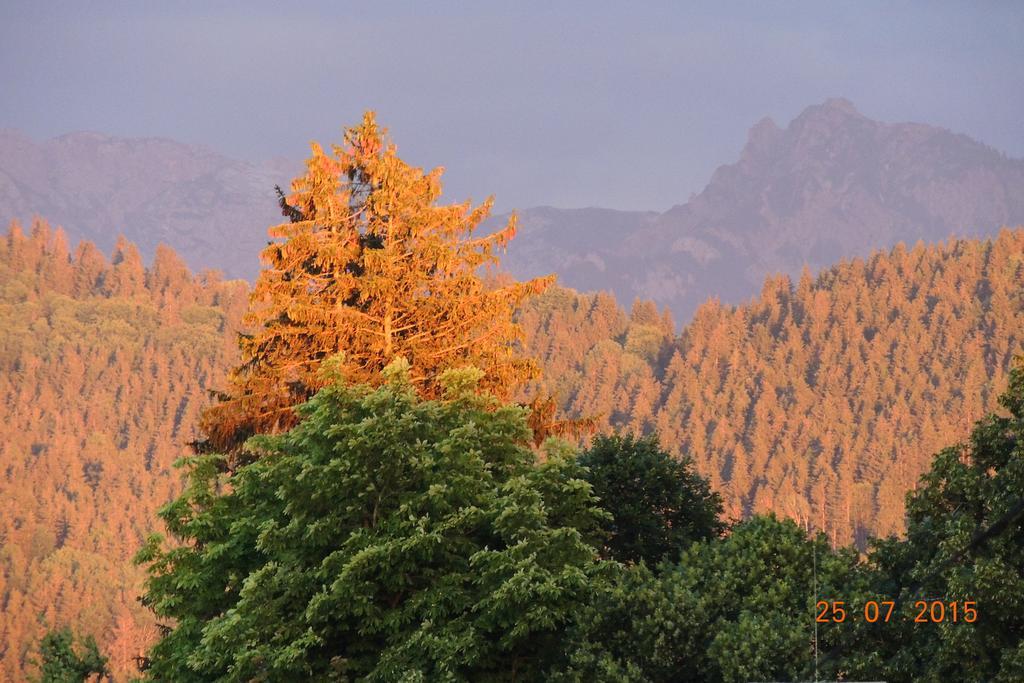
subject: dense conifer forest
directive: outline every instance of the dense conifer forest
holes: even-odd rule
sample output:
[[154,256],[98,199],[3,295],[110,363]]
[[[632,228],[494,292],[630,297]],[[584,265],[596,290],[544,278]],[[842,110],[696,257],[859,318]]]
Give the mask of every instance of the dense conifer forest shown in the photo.
[[[570,414],[596,416],[601,430],[656,431],[665,450],[690,456],[722,498],[729,519],[771,510],[812,530],[825,530],[832,545],[903,531],[904,496],[943,445],[963,440],[972,422],[993,409],[1024,328],[1024,231],[1005,231],[994,241],[959,241],[896,251],[841,265],[795,284],[771,279],[762,298],[732,310],[710,301],[678,336],[671,318],[643,301],[626,314],[608,294],[581,294],[557,287],[528,302],[518,315],[528,353],[540,358],[545,375],[522,392],[551,392]],[[3,673],[17,681],[46,625],[66,624],[97,637],[116,672],[134,671],[134,658],[155,635],[154,619],[137,601],[143,573],[130,562],[161,506],[180,490],[180,475],[171,466],[197,435],[197,417],[239,353],[233,339],[245,307],[247,287],[242,281],[222,282],[212,273],[196,276],[166,247],[146,269],[131,244],[122,241],[110,261],[87,242],[72,248],[61,233],[39,220],[27,234],[14,224],[0,243],[0,278],[5,325],[2,343],[4,422],[2,496]],[[743,420],[715,419],[739,413]]]
[[886,535],[903,531],[903,497],[929,465],[932,452],[966,437],[972,423],[994,408],[1013,359],[1024,343],[1024,230],[1006,230],[993,240],[955,240],[935,245],[897,246],[894,250],[839,264],[816,275],[805,273],[795,284],[784,276],[766,279],[761,295],[743,306],[727,307],[710,300],[676,336],[672,319],[649,302],[636,302],[627,316],[611,296],[553,289],[522,311],[528,353],[540,358],[545,376],[529,390],[555,394],[570,414],[598,416],[601,428],[658,434],[666,450],[691,457],[723,497],[728,515],[740,519],[754,512],[776,511],[809,529],[825,531],[836,545],[863,544],[869,535]]
[[39,220],[27,235],[15,224],[0,241],[0,393],[3,399],[0,495],[0,679],[22,681],[25,663],[46,625],[70,625],[79,632],[94,634],[112,658],[113,670],[122,674],[134,668],[132,659],[153,636],[153,620],[136,600],[141,573],[129,560],[150,529],[156,510],[180,490],[180,476],[171,466],[194,437],[199,410],[207,403],[206,389],[221,378],[238,353],[231,334],[246,304],[246,285],[241,282],[222,282],[212,275],[194,277],[171,250],[162,248],[152,264],[145,269],[134,246],[122,240],[109,260],[88,242],[69,247],[63,234]]

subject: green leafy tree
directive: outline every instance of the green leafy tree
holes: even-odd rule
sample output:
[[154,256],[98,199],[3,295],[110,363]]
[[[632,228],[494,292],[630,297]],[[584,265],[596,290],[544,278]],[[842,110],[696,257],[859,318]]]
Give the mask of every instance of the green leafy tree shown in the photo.
[[38,663],[40,667],[40,676],[37,680],[41,683],[78,683],[88,680],[95,675],[100,680],[109,674],[107,668],[108,658],[100,654],[96,641],[92,636],[85,637],[80,648],[76,649],[74,635],[69,627],[49,631],[42,639],[39,646],[41,660]]
[[694,542],[719,536],[726,528],[720,517],[722,510],[720,497],[709,489],[708,482],[697,473],[688,459],[675,459],[659,447],[656,436],[637,438],[631,435],[597,436],[590,448],[580,456],[580,463],[588,469],[587,478],[604,508],[612,514],[613,519],[606,527],[605,554],[618,561],[632,563],[644,561],[652,567],[664,559],[676,559],[681,551]]
[[[620,569],[614,581],[599,587],[597,596],[580,622],[585,632],[573,634],[572,641],[580,643],[571,655],[568,671],[578,680],[627,680],[661,682],[724,682],[762,680],[806,680],[813,670],[815,634],[814,625],[816,597],[837,596],[858,580],[857,556],[852,550],[832,551],[823,534],[812,540],[791,520],[780,521],[773,516],[759,516],[734,526],[728,536],[696,543],[686,550],[677,564],[664,564],[658,574],[641,564]],[[836,635],[823,628],[818,637],[827,646]],[[844,624],[834,624],[830,631],[837,631]]]
[[590,598],[599,564],[593,544],[604,517],[568,445],[552,440],[541,462],[530,448],[525,411],[475,390],[482,373],[474,369],[449,370],[440,379],[447,396],[440,400],[422,400],[408,379],[408,365],[397,360],[385,370],[386,384],[377,389],[337,381],[298,409],[303,420],[288,433],[253,438],[248,445],[262,456],[229,478],[219,472],[216,454],[185,459],[192,480],[186,492],[162,511],[162,518],[182,545],[168,548],[155,536],[138,556],[150,569],[146,602],[174,624],[152,650],[148,675],[155,680],[541,680],[562,661],[565,634]]

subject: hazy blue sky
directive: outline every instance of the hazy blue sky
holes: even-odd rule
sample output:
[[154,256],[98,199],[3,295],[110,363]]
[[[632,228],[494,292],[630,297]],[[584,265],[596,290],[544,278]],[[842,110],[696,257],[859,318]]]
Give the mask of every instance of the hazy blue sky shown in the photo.
[[426,166],[446,165],[446,196],[458,199],[496,193],[500,209],[538,205],[665,209],[701,189],[717,165],[735,160],[750,126],[767,114],[782,126],[805,107],[831,96],[846,96],[865,114],[878,119],[928,122],[966,133],[1016,157],[1024,156],[1024,2],[755,2],[650,3],[632,2],[318,2],[300,3],[130,2],[3,2],[0,30],[0,127],[20,129],[39,139],[80,129],[130,136],[162,136],[200,144],[239,158],[304,157],[308,140],[335,141],[343,124],[356,122],[364,108],[375,108],[407,159]]

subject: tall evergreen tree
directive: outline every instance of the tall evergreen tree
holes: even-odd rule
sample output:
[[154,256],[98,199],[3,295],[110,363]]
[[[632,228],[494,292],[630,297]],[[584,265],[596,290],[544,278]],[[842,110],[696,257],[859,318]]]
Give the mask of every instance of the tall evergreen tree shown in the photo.
[[221,451],[235,448],[252,434],[281,431],[295,424],[294,406],[306,400],[325,383],[317,372],[326,357],[340,357],[337,370],[351,382],[380,383],[380,371],[396,357],[403,356],[412,364],[412,381],[422,395],[435,398],[439,392],[436,377],[446,368],[473,365],[485,371],[487,389],[505,398],[516,385],[536,374],[536,364],[517,355],[520,330],[511,318],[514,310],[528,295],[544,290],[550,279],[488,287],[480,277],[482,269],[497,263],[496,253],[515,235],[516,223],[514,214],[503,229],[482,238],[473,235],[492,207],[491,198],[475,208],[468,203],[439,206],[441,167],[426,173],[405,163],[370,111],[359,125],[346,130],[343,143],[330,154],[314,143],[305,174],[293,181],[291,196],[281,196],[282,212],[290,221],[269,230],[272,237],[285,241],[271,243],[261,255],[267,265],[255,285],[247,322],[256,332],[241,339],[242,362],[230,378],[230,387],[202,421],[210,446]]

